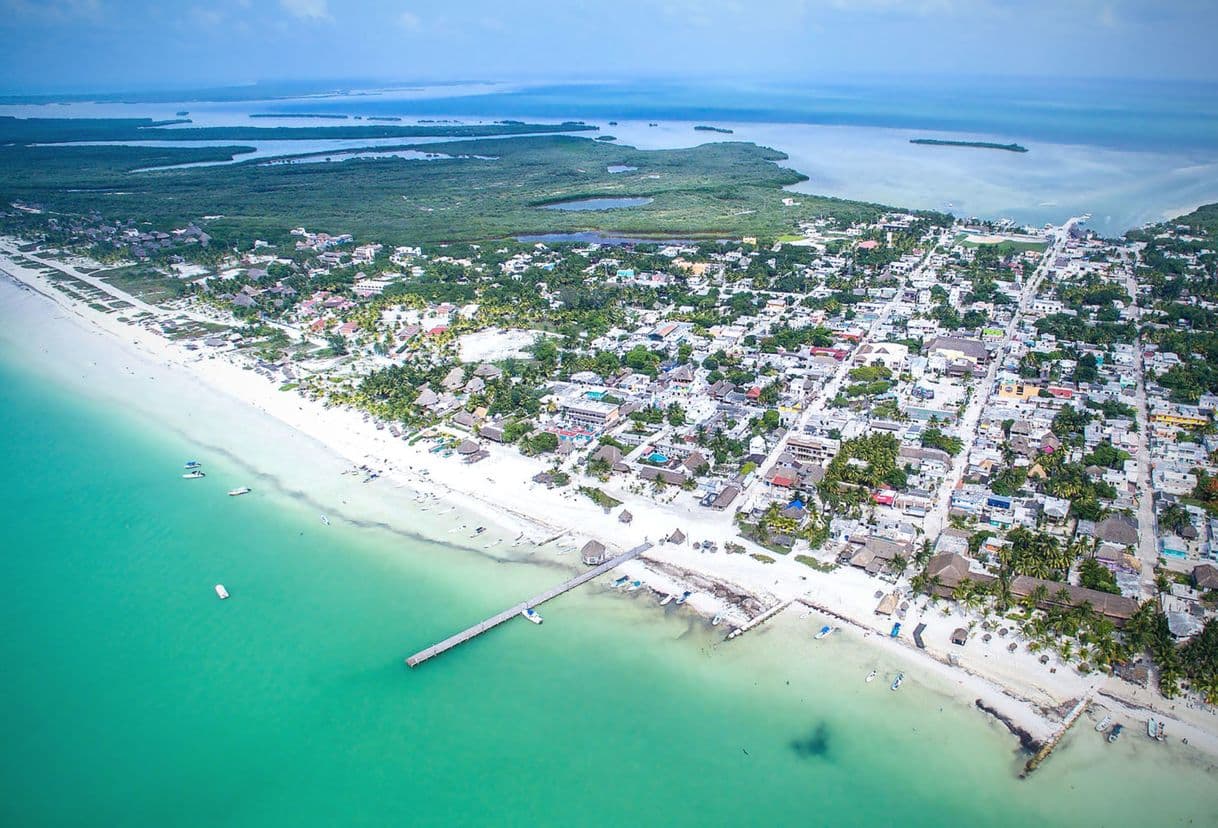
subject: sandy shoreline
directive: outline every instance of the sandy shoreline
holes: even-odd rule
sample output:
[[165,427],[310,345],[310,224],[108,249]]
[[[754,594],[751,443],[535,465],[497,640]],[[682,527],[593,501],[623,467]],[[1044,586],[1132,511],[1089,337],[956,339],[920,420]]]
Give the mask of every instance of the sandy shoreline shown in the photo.
[[[426,443],[411,447],[350,409],[329,408],[288,391],[223,355],[189,350],[143,327],[97,311],[63,294],[42,274],[0,254],[0,268],[32,290],[20,290],[5,279],[0,286],[0,313],[13,340],[46,352],[40,363],[55,378],[97,380],[110,400],[123,400],[168,426],[185,421],[184,433],[226,434],[223,448],[237,456],[257,456],[260,468],[300,469],[283,488],[337,519],[389,528],[405,535],[466,547],[501,559],[531,558],[578,567],[577,549],[593,536],[619,552],[647,539],[655,542],[679,528],[692,540],[738,541],[729,515],[710,515],[632,495],[615,482],[603,488],[625,502],[635,518],[628,527],[572,490],[549,490],[530,481],[541,466],[506,447],[492,446],[490,458],[474,466],[428,453]],[[1198,709],[1174,710],[1155,693],[1102,675],[1082,676],[1055,658],[1045,666],[1023,648],[1008,653],[1005,638],[986,643],[975,637],[962,649],[948,642],[952,630],[973,620],[941,605],[925,606],[924,596],[914,600],[903,625],[908,633],[918,622],[927,623],[925,652],[887,634],[891,619],[874,615],[875,591],[889,586],[855,570],[820,573],[786,557],[765,565],[745,555],[700,552],[688,544],[657,544],[642,558],[625,564],[621,572],[661,593],[695,590],[687,605],[705,616],[724,615],[724,633],[768,608],[789,602],[786,611],[817,615],[808,624],[809,635],[828,617],[859,641],[907,662],[910,680],[929,677],[968,705],[978,704],[1040,742],[1054,735],[1066,710],[1087,696],[1137,731],[1149,709],[1170,719],[1169,734],[1218,757],[1218,717]],[[382,476],[366,486],[347,471],[366,466]],[[750,632],[724,646],[749,646]],[[483,537],[471,533],[476,524],[490,527]]]

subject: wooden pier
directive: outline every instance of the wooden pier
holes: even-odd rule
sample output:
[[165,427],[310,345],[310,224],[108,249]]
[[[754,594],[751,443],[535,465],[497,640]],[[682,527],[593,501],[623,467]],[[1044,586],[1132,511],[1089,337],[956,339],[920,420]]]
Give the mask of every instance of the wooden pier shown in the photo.
[[507,609],[469,628],[418,652],[406,659],[406,664],[412,668],[461,644],[519,615],[526,609],[537,606],[599,576],[636,557],[652,547],[651,542],[646,542],[525,601]]

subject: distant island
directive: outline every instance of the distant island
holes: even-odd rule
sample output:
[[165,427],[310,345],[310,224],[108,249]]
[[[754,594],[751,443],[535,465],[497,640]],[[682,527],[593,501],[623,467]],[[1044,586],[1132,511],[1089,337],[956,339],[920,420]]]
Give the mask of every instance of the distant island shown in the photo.
[[910,143],[915,144],[937,146],[948,146],[982,148],[1022,153],[1028,152],[1027,148],[1015,143],[1003,144],[988,142],[929,139],[916,138],[910,139]]
[[278,119],[322,119],[343,120],[349,117],[344,114],[308,113],[251,113],[248,118],[255,119],[273,118]]
[[706,131],[727,134],[733,134],[733,129],[722,128],[706,125],[696,125],[693,130],[700,131]]

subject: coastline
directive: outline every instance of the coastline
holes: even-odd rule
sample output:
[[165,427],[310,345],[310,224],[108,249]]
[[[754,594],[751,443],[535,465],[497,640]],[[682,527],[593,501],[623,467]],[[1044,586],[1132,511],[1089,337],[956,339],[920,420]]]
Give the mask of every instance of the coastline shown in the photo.
[[[222,355],[193,353],[143,327],[99,312],[57,290],[42,274],[0,255],[0,268],[34,293],[0,299],[0,310],[27,327],[16,336],[33,336],[68,353],[88,354],[96,375],[128,377],[104,391],[109,398],[138,402],[149,381],[157,383],[159,406],[141,413],[163,422],[174,413],[191,418],[185,432],[192,437],[222,421],[234,439],[226,449],[241,457],[254,446],[276,452],[275,461],[303,471],[285,492],[305,499],[332,516],[359,525],[368,524],[498,557],[518,546],[537,547],[531,559],[559,566],[579,566],[574,552],[591,536],[620,551],[647,537],[654,541],[677,528],[720,543],[735,537],[729,520],[713,526],[704,516],[609,490],[626,501],[636,520],[628,527],[572,491],[548,490],[529,482],[537,464],[507,448],[493,448],[491,458],[475,467],[444,459],[391,437],[357,411],[327,407],[286,391]],[[817,572],[785,558],[767,567],[743,555],[697,552],[688,545],[667,544],[624,566],[622,572],[661,592],[697,587],[688,605],[705,617],[722,613],[733,626],[779,603],[797,601],[819,614],[839,620],[859,642],[903,659],[964,702],[987,711],[1009,727],[1042,741],[1054,735],[1063,711],[1088,694],[1134,718],[1141,704],[1153,703],[1153,691],[1133,691],[1100,677],[1083,677],[1068,669],[1052,674],[1031,655],[973,641],[968,649],[953,651],[946,637],[966,618],[931,607],[906,624],[926,620],[928,650],[920,654],[910,643],[885,636],[888,621],[873,615],[875,581],[856,571]],[[494,526],[503,537],[484,545],[446,524],[418,520],[418,512],[428,510],[430,521],[434,502],[464,519],[463,529],[480,520]],[[1218,756],[1218,740],[1209,728],[1172,717],[1173,736],[1186,735],[1194,748]],[[382,472],[382,479],[365,486],[343,473],[362,465]],[[42,361],[64,374],[88,367],[52,356]]]

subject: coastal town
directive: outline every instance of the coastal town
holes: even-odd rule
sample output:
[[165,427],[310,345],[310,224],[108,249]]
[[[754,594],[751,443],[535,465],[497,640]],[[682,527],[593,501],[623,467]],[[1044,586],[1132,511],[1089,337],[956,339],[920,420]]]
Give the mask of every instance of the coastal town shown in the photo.
[[195,365],[234,365],[280,399],[347,414],[375,436],[361,462],[369,480],[396,475],[416,488],[419,502],[459,492],[532,524],[536,542],[561,535],[591,568],[640,543],[655,544],[625,569],[667,603],[673,595],[736,634],[794,602],[927,653],[941,664],[985,676],[1043,710],[1080,697],[1127,711],[1173,707],[1186,727],[1205,728],[1218,701],[1218,368],[1213,209],[1107,240],[1089,230],[1085,216],[1044,228],[881,210],[865,220],[813,219],[780,238],[626,240],[617,242],[523,239],[397,247],[304,226],[235,247],[217,245],[200,221],[165,229],[53,213],[19,202],[3,212],[3,270],[120,326],[155,336]]

